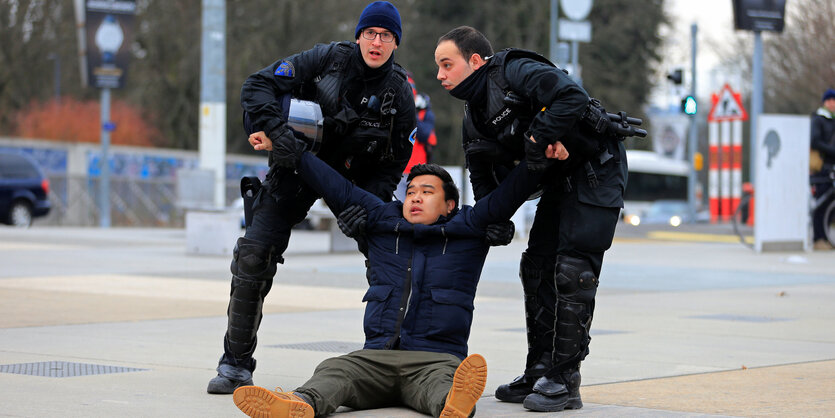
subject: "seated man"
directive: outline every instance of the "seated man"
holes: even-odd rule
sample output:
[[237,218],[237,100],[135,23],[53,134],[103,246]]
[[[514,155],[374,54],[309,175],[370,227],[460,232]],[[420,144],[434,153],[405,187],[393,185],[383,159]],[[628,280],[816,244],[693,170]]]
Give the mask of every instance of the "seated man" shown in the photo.
[[[239,408],[252,417],[308,417],[329,415],[342,405],[358,410],[403,405],[433,416],[468,417],[483,391],[486,379],[486,364],[484,358],[476,354],[467,357],[467,344],[472,321],[474,295],[489,247],[485,241],[487,226],[508,219],[535,189],[538,177],[521,163],[498,188],[475,205],[458,208],[458,192],[450,175],[440,166],[429,164],[415,166],[410,173],[405,202],[386,202],[354,185],[312,154],[304,152],[297,167],[301,178],[324,199],[335,214],[358,207],[363,209],[365,216],[362,228],[368,241],[369,288],[363,299],[367,303],[364,320],[365,342],[363,350],[323,361],[308,381],[293,392],[274,392],[255,386],[244,386],[235,391],[233,398]],[[289,152],[302,154],[302,146]]]

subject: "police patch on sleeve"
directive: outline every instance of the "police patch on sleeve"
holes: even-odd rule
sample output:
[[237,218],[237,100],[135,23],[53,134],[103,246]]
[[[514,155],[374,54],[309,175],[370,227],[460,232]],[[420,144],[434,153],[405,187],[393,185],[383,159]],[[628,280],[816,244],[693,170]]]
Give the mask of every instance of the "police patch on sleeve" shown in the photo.
[[416,140],[417,128],[414,128],[412,132],[410,133],[409,138],[409,142],[413,145],[415,144]]
[[276,69],[274,73],[275,76],[287,78],[293,78],[294,74],[294,68],[291,62],[286,61],[282,61]]

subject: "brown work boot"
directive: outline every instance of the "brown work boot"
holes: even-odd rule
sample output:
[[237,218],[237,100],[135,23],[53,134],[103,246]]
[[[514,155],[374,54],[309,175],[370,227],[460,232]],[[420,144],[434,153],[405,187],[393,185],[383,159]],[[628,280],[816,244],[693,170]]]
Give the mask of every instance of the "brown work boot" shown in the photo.
[[830,242],[825,239],[820,239],[815,241],[813,246],[814,250],[831,250],[835,249]]
[[487,370],[486,361],[483,356],[477,354],[473,354],[464,359],[455,372],[452,385],[446,399],[445,405],[439,417],[446,417],[465,418],[469,417],[484,390],[487,377]]
[[233,399],[238,408],[250,417],[257,418],[314,418],[314,408],[292,392],[271,391],[265,388],[256,386],[242,386],[234,391]]

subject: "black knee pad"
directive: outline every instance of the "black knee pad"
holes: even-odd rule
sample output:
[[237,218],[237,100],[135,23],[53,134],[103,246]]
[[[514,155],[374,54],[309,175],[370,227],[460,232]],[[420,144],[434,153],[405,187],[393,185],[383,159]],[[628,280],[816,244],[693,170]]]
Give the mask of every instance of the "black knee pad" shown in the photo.
[[278,262],[282,262],[279,257],[275,257],[273,247],[257,241],[243,237],[240,237],[237,242],[233,252],[233,259],[230,268],[233,276],[246,279],[255,280],[267,280],[272,279],[275,274]]
[[561,255],[557,257],[556,268],[556,281],[560,298],[565,298],[574,302],[585,303],[589,303],[593,302],[598,284],[598,278],[594,273],[589,262],[583,259]]

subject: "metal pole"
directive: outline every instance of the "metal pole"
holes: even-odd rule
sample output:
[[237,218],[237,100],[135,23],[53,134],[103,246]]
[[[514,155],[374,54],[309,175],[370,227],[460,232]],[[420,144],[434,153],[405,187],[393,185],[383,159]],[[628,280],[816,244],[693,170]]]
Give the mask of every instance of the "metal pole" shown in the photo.
[[576,41],[572,41],[572,78],[578,85],[582,86],[582,80],[579,69],[578,64],[578,56],[579,42],[575,40]]
[[756,164],[756,152],[758,137],[758,118],[763,110],[763,99],[762,95],[763,77],[762,69],[763,51],[762,38],[761,31],[754,31],[754,47],[753,64],[752,91],[750,123],[751,123],[750,136],[749,180],[751,184],[755,184]]
[[226,132],[226,56],[225,52],[226,42],[226,0],[202,0],[201,70],[200,85],[199,140],[199,153],[200,169],[213,171],[214,179],[212,186],[214,208],[221,209],[225,207],[226,197],[225,176]]
[[[689,115],[688,149],[690,160],[690,167],[688,179],[688,201],[692,212],[696,213],[698,206],[695,192],[697,180],[697,175],[695,167],[695,158],[698,147],[698,132],[696,120],[696,115]],[[697,43],[697,39],[698,25],[694,22],[691,26],[691,88],[690,93],[695,99],[696,95],[696,84],[697,80],[696,73]]]
[[111,225],[109,193],[110,180],[109,169],[109,150],[111,125],[110,120],[110,100],[111,93],[109,88],[103,88],[101,92],[101,154],[100,163],[101,167],[99,188],[100,208],[100,226],[108,229]]
[[549,58],[552,63],[559,65],[558,60],[558,55],[557,51],[558,45],[558,17],[559,13],[558,4],[558,0],[551,0],[550,5],[550,25],[549,48]]

